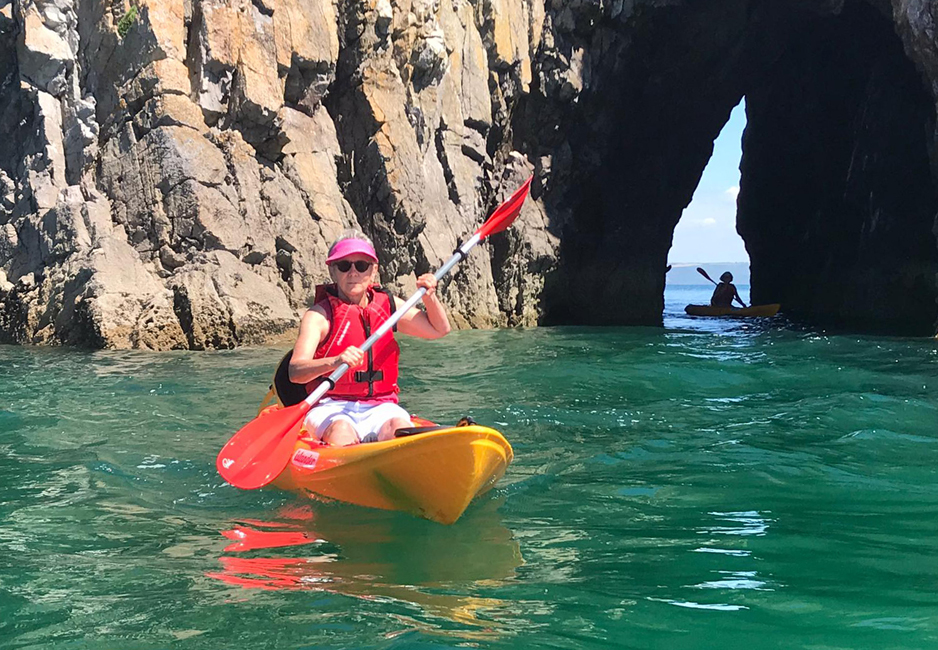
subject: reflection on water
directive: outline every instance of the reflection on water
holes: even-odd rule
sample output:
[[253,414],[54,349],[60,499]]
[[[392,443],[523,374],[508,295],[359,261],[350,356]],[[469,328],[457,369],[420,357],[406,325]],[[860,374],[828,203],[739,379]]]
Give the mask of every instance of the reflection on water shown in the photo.
[[713,512],[709,514],[729,524],[702,528],[698,531],[703,534],[737,535],[741,536],[752,535],[765,535],[769,525],[769,520],[761,516],[759,512],[751,511],[745,512]]
[[[744,600],[748,592],[773,592],[776,586],[760,574],[759,561],[747,548],[731,548],[727,547],[748,545],[750,537],[764,537],[769,534],[772,519],[757,511],[735,511],[727,512],[711,511],[706,516],[716,519],[718,523],[695,527],[694,531],[697,535],[706,536],[701,546],[691,549],[692,553],[704,553],[713,556],[708,560],[697,564],[697,572],[704,571],[698,582],[684,585],[680,590],[683,597],[664,598],[652,596],[649,600],[683,608],[727,612],[749,610],[749,605],[739,601]],[[688,590],[699,592],[701,597],[687,597]]]
[[705,589],[747,589],[764,590],[767,582],[757,579],[759,574],[755,571],[730,571],[722,570],[717,572],[721,577],[717,580],[712,580],[693,585],[694,588]]
[[[461,518],[459,526],[443,526],[394,513],[356,508],[352,517],[347,507],[324,504],[285,507],[270,522],[246,518],[220,533],[230,541],[219,560],[220,570],[208,572],[207,576],[241,588],[272,590],[308,590],[332,593],[372,601],[392,599],[419,609],[423,614],[473,628],[447,632],[470,638],[510,633],[511,606],[499,599],[465,595],[478,587],[493,588],[515,577],[515,571],[523,562],[518,543],[500,520],[497,510],[500,500],[488,499]],[[434,628],[424,620],[409,619],[408,624],[428,632]],[[457,587],[462,594],[445,593]]]

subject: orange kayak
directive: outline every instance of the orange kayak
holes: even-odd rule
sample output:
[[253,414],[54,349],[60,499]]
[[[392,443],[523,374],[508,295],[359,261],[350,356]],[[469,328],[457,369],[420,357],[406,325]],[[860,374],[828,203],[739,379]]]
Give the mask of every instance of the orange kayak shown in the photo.
[[475,497],[489,490],[504,474],[513,457],[512,448],[499,431],[470,423],[464,426],[423,428],[428,430],[392,440],[341,447],[325,445],[304,437],[299,438],[288,466],[272,483],[276,487],[321,498],[381,509],[403,511],[444,524],[455,523]]
[[775,316],[780,310],[780,304],[776,304],[756,305],[745,308],[719,307],[715,307],[708,305],[686,305],[685,312],[690,315],[703,316],[730,317],[768,317]]

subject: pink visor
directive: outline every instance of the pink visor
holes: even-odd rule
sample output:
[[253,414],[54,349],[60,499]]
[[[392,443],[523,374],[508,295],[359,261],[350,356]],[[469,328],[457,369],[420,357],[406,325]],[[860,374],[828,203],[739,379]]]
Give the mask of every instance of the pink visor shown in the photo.
[[363,240],[350,238],[339,241],[334,247],[327,259],[325,263],[329,264],[345,257],[356,254],[361,254],[371,258],[376,263],[379,261],[372,245]]

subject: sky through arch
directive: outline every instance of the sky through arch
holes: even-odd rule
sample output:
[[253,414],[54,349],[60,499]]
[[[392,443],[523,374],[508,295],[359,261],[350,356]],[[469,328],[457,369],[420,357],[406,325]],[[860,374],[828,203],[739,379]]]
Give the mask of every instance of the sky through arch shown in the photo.
[[739,190],[741,147],[742,134],[746,124],[745,99],[732,111],[729,119],[714,143],[713,153],[703,173],[690,204],[685,209],[675,230],[668,258],[670,264],[713,262],[750,262],[742,240],[736,232],[736,199]]

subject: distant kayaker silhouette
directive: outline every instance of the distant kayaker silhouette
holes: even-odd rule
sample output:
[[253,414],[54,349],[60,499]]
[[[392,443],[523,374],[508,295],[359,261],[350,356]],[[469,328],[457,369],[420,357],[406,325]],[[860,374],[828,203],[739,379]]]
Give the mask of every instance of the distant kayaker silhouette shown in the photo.
[[729,271],[723,273],[720,277],[721,283],[716,283],[701,267],[696,269],[701,275],[717,285],[711,297],[710,305],[714,307],[732,307],[734,299],[738,301],[743,308],[748,307],[740,297],[736,287],[732,284],[733,276]]
[[[391,331],[381,338],[366,354],[360,348],[368,337],[392,316],[401,300],[374,283],[378,275],[378,259],[371,240],[359,230],[346,230],[331,247],[326,262],[332,284],[317,286],[314,306],[304,314],[289,364],[289,381],[303,385],[311,393],[325,377],[346,363],[350,369],[305,416],[305,429],[317,438],[332,445],[350,445],[365,441],[393,439],[395,430],[414,426],[408,413],[398,403],[398,369],[399,347]],[[397,322],[397,330],[408,335],[426,339],[437,339],[449,333],[450,325],[444,308],[436,295],[437,279],[430,273],[417,277],[416,286],[427,290],[423,298],[425,312],[413,307]]]

